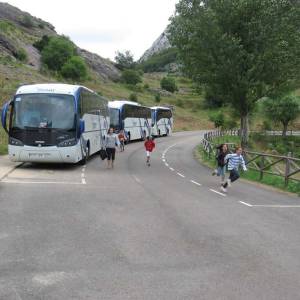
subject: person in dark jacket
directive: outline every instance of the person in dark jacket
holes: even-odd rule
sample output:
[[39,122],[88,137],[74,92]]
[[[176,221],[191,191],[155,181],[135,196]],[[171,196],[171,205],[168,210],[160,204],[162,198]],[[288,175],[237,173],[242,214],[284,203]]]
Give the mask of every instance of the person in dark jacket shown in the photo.
[[146,163],[149,167],[150,165],[150,155],[153,150],[155,147],[155,141],[154,143],[153,138],[148,136],[144,144],[146,152],[146,156],[147,158]]
[[217,154],[216,158],[217,162],[217,169],[214,170],[212,174],[214,177],[214,175],[221,176],[221,184],[224,184],[225,179],[226,167],[226,163],[225,158],[228,153],[228,148],[227,144],[222,144],[217,147]]

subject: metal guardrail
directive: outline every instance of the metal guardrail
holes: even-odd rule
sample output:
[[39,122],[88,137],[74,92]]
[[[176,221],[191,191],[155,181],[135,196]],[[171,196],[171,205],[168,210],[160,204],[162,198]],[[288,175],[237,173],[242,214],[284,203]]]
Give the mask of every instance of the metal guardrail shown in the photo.
[[[296,158],[290,156],[290,154],[286,156],[263,153],[252,151],[244,150],[243,154],[248,168],[259,172],[261,181],[263,178],[264,174],[270,174],[275,176],[279,176],[284,178],[285,186],[289,185],[288,184],[289,180],[300,182],[300,159]],[[224,136],[236,136],[239,134],[239,130],[229,130],[225,131],[213,131],[205,133],[204,137],[202,141],[203,148],[208,155],[209,159],[213,154],[215,157],[217,151],[215,142],[213,142],[214,138]],[[235,147],[236,143],[225,143],[229,145],[229,150],[231,150]]]

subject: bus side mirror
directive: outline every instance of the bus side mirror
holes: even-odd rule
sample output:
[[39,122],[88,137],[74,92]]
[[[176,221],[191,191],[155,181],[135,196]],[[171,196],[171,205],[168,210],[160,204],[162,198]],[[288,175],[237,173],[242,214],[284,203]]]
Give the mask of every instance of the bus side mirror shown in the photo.
[[10,103],[11,105],[11,101],[7,102],[3,105],[1,115],[1,120],[2,126],[7,133],[8,133],[7,124],[7,113],[9,109]]
[[85,121],[82,119],[80,119],[79,124],[79,131],[80,137],[81,135],[85,130]]

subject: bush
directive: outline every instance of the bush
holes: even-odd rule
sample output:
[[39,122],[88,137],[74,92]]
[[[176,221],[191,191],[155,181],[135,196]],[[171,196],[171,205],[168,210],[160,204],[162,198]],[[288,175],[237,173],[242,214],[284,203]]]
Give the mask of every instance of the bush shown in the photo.
[[144,85],[144,89],[149,89],[150,87],[148,83],[145,83]]
[[28,58],[27,53],[23,48],[20,48],[15,55],[15,56],[18,60],[22,62],[26,62]]
[[68,78],[75,80],[82,80],[86,78],[87,76],[87,69],[86,65],[84,61],[81,57],[77,56],[73,56],[64,64],[61,70],[61,73],[63,77]]
[[237,124],[236,120],[232,119],[229,119],[225,120],[225,121],[222,127],[224,129],[233,129],[237,128]]
[[140,64],[140,66],[144,71],[145,72],[158,72],[165,71],[166,65],[173,63],[177,61],[177,49],[173,48],[168,48],[150,57],[145,61]]
[[76,54],[76,49],[74,45],[70,40],[65,37],[58,36],[60,37],[51,37],[49,42],[44,48],[41,53],[42,62],[50,69],[48,70],[60,71],[63,66],[70,58]]
[[160,83],[161,87],[161,88],[172,93],[173,93],[178,90],[175,80],[173,77],[166,77],[162,78],[162,79]]
[[30,28],[34,27],[34,22],[31,16],[29,15],[24,15],[20,21],[21,24],[25,27]]
[[127,69],[122,72],[121,81],[127,84],[130,84],[135,85],[143,81],[142,80],[142,79],[138,72],[134,70]]
[[225,121],[225,117],[223,113],[222,112],[218,112],[218,113],[210,115],[209,118],[210,121],[214,123],[215,128],[217,128],[224,127]]
[[41,52],[49,43],[50,39],[49,36],[45,35],[43,35],[43,37],[39,40],[34,43],[33,42],[33,46]]
[[161,97],[159,93],[158,92],[155,96],[155,102],[158,103],[161,101]]
[[205,91],[204,104],[205,108],[218,108],[222,107],[223,103],[223,101],[220,96],[216,95],[216,93],[211,90],[213,89],[208,88],[207,87]]
[[116,63],[116,67],[121,70],[130,69],[134,68],[135,64],[134,62],[133,55],[130,51],[125,51],[125,53],[120,53],[122,52],[117,51],[115,58]]
[[134,93],[133,93],[129,95],[129,100],[132,101],[137,102],[138,100],[138,98],[136,94]]

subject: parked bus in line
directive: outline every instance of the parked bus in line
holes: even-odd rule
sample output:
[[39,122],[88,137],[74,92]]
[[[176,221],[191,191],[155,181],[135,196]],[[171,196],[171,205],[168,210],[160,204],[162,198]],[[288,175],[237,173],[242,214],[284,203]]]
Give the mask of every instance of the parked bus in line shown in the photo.
[[99,151],[105,138],[109,124],[108,101],[91,90],[82,86],[63,84],[36,84],[32,85],[25,85],[20,87],[11,101],[7,102],[3,107],[1,117],[2,125],[8,134],[9,138],[8,150],[10,159],[17,162],[37,162],[70,163],[85,162],[89,156]]
[[117,133],[121,130],[124,130],[127,137],[128,141],[133,140],[144,139],[151,134],[151,110],[149,107],[143,106],[135,102],[124,100],[109,101],[110,121],[110,126],[114,128]]
[[153,136],[160,136],[165,135],[167,136],[172,133],[173,127],[173,116],[172,111],[170,108],[166,107],[161,107],[155,106],[157,107],[151,107],[152,115],[152,123],[151,132]]

